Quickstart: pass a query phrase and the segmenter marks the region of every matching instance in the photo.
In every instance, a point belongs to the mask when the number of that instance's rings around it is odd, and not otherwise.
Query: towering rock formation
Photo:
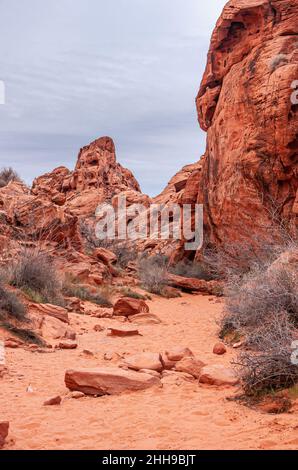
[[[103,137],[96,140],[89,145],[81,149],[79,153],[77,163],[74,171],[70,171],[64,167],[60,167],[49,173],[35,179],[32,188],[32,194],[49,199],[56,204],[65,206],[70,213],[77,216],[87,216],[94,215],[97,205],[103,202],[110,201],[117,194],[123,191],[132,190],[139,193],[141,188],[131,172],[120,165],[116,160],[116,156],[114,143],[112,139],[108,137]]]
[[[291,100],[293,82],[298,79],[298,0],[232,0],[227,3],[213,33],[206,68],[197,99],[197,107],[200,125],[207,133],[207,148],[200,181],[197,187],[196,202],[204,203],[206,218],[206,231],[212,243],[217,244],[252,236],[272,223],[273,212],[292,226],[297,225],[298,177],[298,105]]]

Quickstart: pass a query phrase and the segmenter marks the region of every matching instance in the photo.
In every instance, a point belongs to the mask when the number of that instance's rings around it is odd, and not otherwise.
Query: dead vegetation
[[[196,261],[184,260],[178,263],[173,267],[169,269],[170,272],[177,275],[189,278],[194,278],[209,281],[214,280],[215,277],[210,266],[206,263],[204,261],[200,262]]]
[[[3,319],[7,318],[14,319],[20,321],[24,321],[26,317],[26,309],[15,293],[11,292],[4,287],[0,285],[0,318]]]
[[[10,168],[5,168],[1,169],[0,174],[0,188],[2,188],[6,186],[12,181],[22,182],[19,176],[15,170],[12,169],[14,168],[8,167]]]
[[[148,258],[144,257],[138,261],[138,275],[141,282],[142,287],[149,292],[155,294],[163,296],[166,292],[166,289],[168,285],[167,276],[167,258],[160,256],[153,256]]]
[[[68,297],[74,297],[78,298],[83,301],[88,301],[105,308],[110,308],[113,306],[112,299],[113,291],[111,286],[105,285],[98,287],[96,293],[92,293],[88,288],[77,283],[75,279],[70,276],[66,276],[63,286],[62,290],[64,295]]]
[[[225,275],[227,281],[226,292],[226,308],[221,324],[221,337],[245,338],[245,349],[236,360],[244,390],[247,396],[256,397],[269,392],[291,387],[298,382],[298,366],[291,362],[292,344],[297,335],[298,319],[298,290],[297,286],[298,270],[298,245],[291,237],[283,237],[280,243],[263,244],[260,250],[252,249],[241,251],[237,248],[232,250],[232,257],[225,253],[223,259],[228,260]]]
[[[50,303],[59,305],[63,305],[63,298],[61,294],[61,282],[54,263],[52,259],[48,254],[37,249],[24,249],[13,263],[8,268],[8,273],[9,283],[13,286],[21,290],[33,301],[39,303]]]

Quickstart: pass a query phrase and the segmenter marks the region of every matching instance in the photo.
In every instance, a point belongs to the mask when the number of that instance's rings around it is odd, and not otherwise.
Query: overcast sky
[[[0,167],[12,165],[29,184],[37,176],[61,165],[74,168],[79,148],[101,136],[108,135],[115,139],[118,161],[133,171],[145,192],[154,195],[160,192],[172,175],[184,165],[198,160],[205,148],[205,134],[201,131],[197,122],[195,99],[206,63],[206,56],[213,27],[226,1],[219,0],[0,0],[0,78],[6,85],[6,105],[0,105]]]

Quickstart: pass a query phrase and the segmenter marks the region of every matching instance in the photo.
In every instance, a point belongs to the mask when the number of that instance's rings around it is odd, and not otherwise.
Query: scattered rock
[[[62,308],[62,307],[50,304],[42,304],[30,303],[29,305],[29,309],[30,313],[41,315],[47,315],[56,318],[61,321],[67,324],[69,324],[69,318],[67,309]]]
[[[162,377],[179,377],[185,379],[185,380],[194,381],[194,376],[185,372],[181,372],[173,370],[164,370],[162,373]]]
[[[227,349],[225,345],[223,344],[225,343],[220,342],[216,344],[213,349],[213,353],[217,355],[224,355],[227,351]]]
[[[4,445],[6,439],[8,435],[9,429],[9,422],[5,421],[1,422],[0,423],[0,447],[1,449]]]
[[[177,362],[181,360],[185,357],[192,357],[193,355],[192,351],[188,348],[182,347],[176,347],[161,354],[161,358],[164,369],[169,370],[173,369]]]
[[[75,339],[76,334],[66,323],[54,317],[48,315],[42,316],[41,333],[42,337],[48,340],[56,340],[66,338],[71,339]]]
[[[119,368],[96,368],[94,369],[67,370],[65,376],[65,385],[72,391],[79,391],[84,393],[87,395],[95,395],[99,396],[106,395],[117,395],[123,392],[144,390],[156,385],[160,385],[160,379],[150,375],[132,371],[126,371]]]
[[[160,354],[156,353],[141,353],[139,354],[133,355],[126,358],[120,366],[125,366],[131,369],[139,371],[142,369],[154,370],[159,372],[164,368],[161,362],[161,358]]]
[[[130,298],[128,297],[124,297],[120,299],[119,299],[115,305],[113,311],[114,315],[117,316],[125,316],[127,317],[141,313],[149,313],[149,307],[144,300]]]
[[[114,263],[117,261],[117,257],[116,254],[111,251],[101,247],[100,248],[96,248],[93,253],[93,254],[98,260],[103,262],[105,265],[109,266],[109,265]]]
[[[105,328],[101,325],[95,325],[93,329],[94,329],[95,332],[101,332],[105,330]]]
[[[194,356],[192,352],[189,348],[181,347],[177,347],[175,348],[174,348],[165,352],[166,356],[168,357],[169,361],[177,362],[182,360],[183,358],[188,357],[192,357]]]
[[[155,315],[151,313],[141,313],[139,314],[138,314],[131,316],[128,317],[130,322],[135,323],[140,325],[153,324],[158,324],[162,323],[160,319]]]
[[[239,380],[232,369],[222,365],[214,365],[206,366],[202,368],[201,373],[199,378],[199,382],[203,384],[214,385],[220,386],[221,385],[228,385],[232,386],[238,384]]]
[[[219,281],[210,281],[202,280],[195,278],[188,278],[168,273],[167,275],[169,283],[173,286],[178,287],[183,290],[190,292],[200,292],[206,294],[216,294],[222,287],[222,283]]]
[[[86,395],[82,392],[76,391],[72,391],[74,392],[71,392],[66,396],[73,399],[77,399],[84,398]]]
[[[78,346],[77,342],[69,340],[68,341],[64,340],[66,341],[60,341],[58,345],[59,349],[68,350],[72,350],[77,348]]]
[[[125,337],[136,336],[140,335],[138,329],[126,327],[121,328],[119,327],[117,328],[111,327],[109,328],[108,329],[108,335],[110,336],[121,337]]]
[[[184,357],[181,361],[177,362],[174,367],[175,371],[180,372],[186,373],[198,379],[200,377],[201,373],[202,370],[205,365],[203,362],[198,359],[194,357]]]
[[[53,406],[60,405],[62,400],[61,396],[56,396],[54,397],[53,397],[47,400],[42,404],[45,406]]]
[[[104,355],[104,360],[114,362],[119,361],[117,360],[122,359],[122,356],[119,354],[115,352],[106,352]]]
[[[82,351],[82,354],[90,357],[94,357],[94,353],[92,351],[85,349]]]

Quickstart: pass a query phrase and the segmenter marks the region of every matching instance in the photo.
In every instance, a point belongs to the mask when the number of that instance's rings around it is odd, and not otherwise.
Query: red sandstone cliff
[[[292,82],[298,79],[298,0],[232,0],[226,5],[213,33],[206,68],[197,99],[197,107],[200,125],[207,133],[207,144],[206,157],[203,165],[201,182],[197,187],[197,202],[204,203],[205,208],[207,232],[211,241],[216,244],[249,236],[271,223],[272,208],[293,227],[297,223],[298,153],[298,105],[291,102]]]

